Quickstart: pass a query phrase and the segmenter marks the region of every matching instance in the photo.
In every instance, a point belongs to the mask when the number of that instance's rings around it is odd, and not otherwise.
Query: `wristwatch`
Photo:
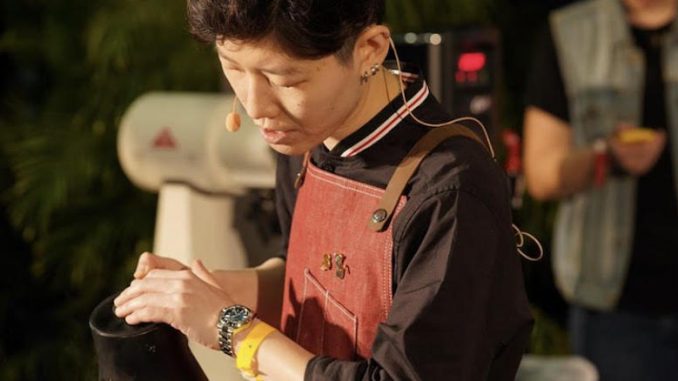
[[[232,338],[235,333],[248,327],[254,319],[255,313],[245,306],[237,304],[222,309],[219,314],[217,325],[219,336],[219,349],[228,356],[235,357]]]

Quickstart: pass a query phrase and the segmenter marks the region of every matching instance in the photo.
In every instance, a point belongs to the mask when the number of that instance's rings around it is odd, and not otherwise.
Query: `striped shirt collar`
[[[407,101],[407,106],[403,101],[402,96],[399,95],[395,98],[371,120],[359,129],[339,142],[330,152],[330,154],[346,158],[355,156],[366,150],[374,145],[396,128],[408,115],[408,107],[410,111],[414,110],[424,103],[429,96],[430,92],[418,69],[413,65],[402,64],[403,73],[402,74],[404,82],[408,84],[404,94]],[[389,62],[384,65],[389,70],[398,73]]]

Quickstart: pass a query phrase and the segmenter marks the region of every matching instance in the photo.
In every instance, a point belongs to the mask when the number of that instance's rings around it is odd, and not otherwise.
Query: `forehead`
[[[216,50],[221,60],[228,63],[247,69],[261,70],[283,75],[290,74],[307,73],[311,71],[317,72],[329,69],[337,68],[346,69],[337,56],[333,54],[325,57],[315,59],[301,58],[288,54],[274,38],[269,37],[258,40],[252,41],[245,41],[226,39],[216,41]]]
[[[216,43],[216,50],[220,58],[224,60],[239,65],[256,67],[265,66],[282,66],[300,68],[310,65],[320,60],[300,59],[287,54],[275,40],[270,37],[254,41],[224,40],[218,40]]]
[[[219,53],[223,53],[227,55],[249,54],[256,53],[264,54],[272,56],[278,56],[293,59],[293,57],[285,53],[281,46],[276,40],[269,36],[261,39],[253,40],[221,39],[217,39],[216,44],[216,48]]]

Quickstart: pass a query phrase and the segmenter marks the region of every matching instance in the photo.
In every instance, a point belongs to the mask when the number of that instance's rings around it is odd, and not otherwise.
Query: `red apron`
[[[314,354],[325,355],[350,361],[357,357],[369,358],[371,345],[376,333],[377,324],[385,320],[392,303],[392,245],[391,224],[386,231],[376,232],[368,229],[366,221],[376,208],[385,190],[357,182],[325,172],[309,163],[296,201],[287,256],[285,290],[281,328],[286,335]]]
[[[386,190],[367,185],[320,170],[307,160],[295,206],[287,255],[281,329],[288,336],[313,354],[324,355],[343,360],[365,359],[371,357],[371,348],[379,322],[386,321],[392,302],[392,224],[387,222],[394,220],[406,201],[401,192],[424,156],[439,143],[452,136],[463,135],[479,140],[463,127],[435,128],[421,139],[398,167]]]

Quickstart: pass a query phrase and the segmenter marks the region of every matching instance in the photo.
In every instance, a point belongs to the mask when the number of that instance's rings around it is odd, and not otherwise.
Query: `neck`
[[[627,13],[627,19],[630,24],[637,27],[650,29],[662,27],[676,18],[676,0],[623,0]]]
[[[324,145],[330,150],[336,146],[339,142],[359,129],[368,122],[396,97],[400,96],[399,78],[382,66],[379,74],[370,78],[366,84],[366,88],[352,115],[347,121],[345,127],[335,131],[337,132],[323,141]]]

